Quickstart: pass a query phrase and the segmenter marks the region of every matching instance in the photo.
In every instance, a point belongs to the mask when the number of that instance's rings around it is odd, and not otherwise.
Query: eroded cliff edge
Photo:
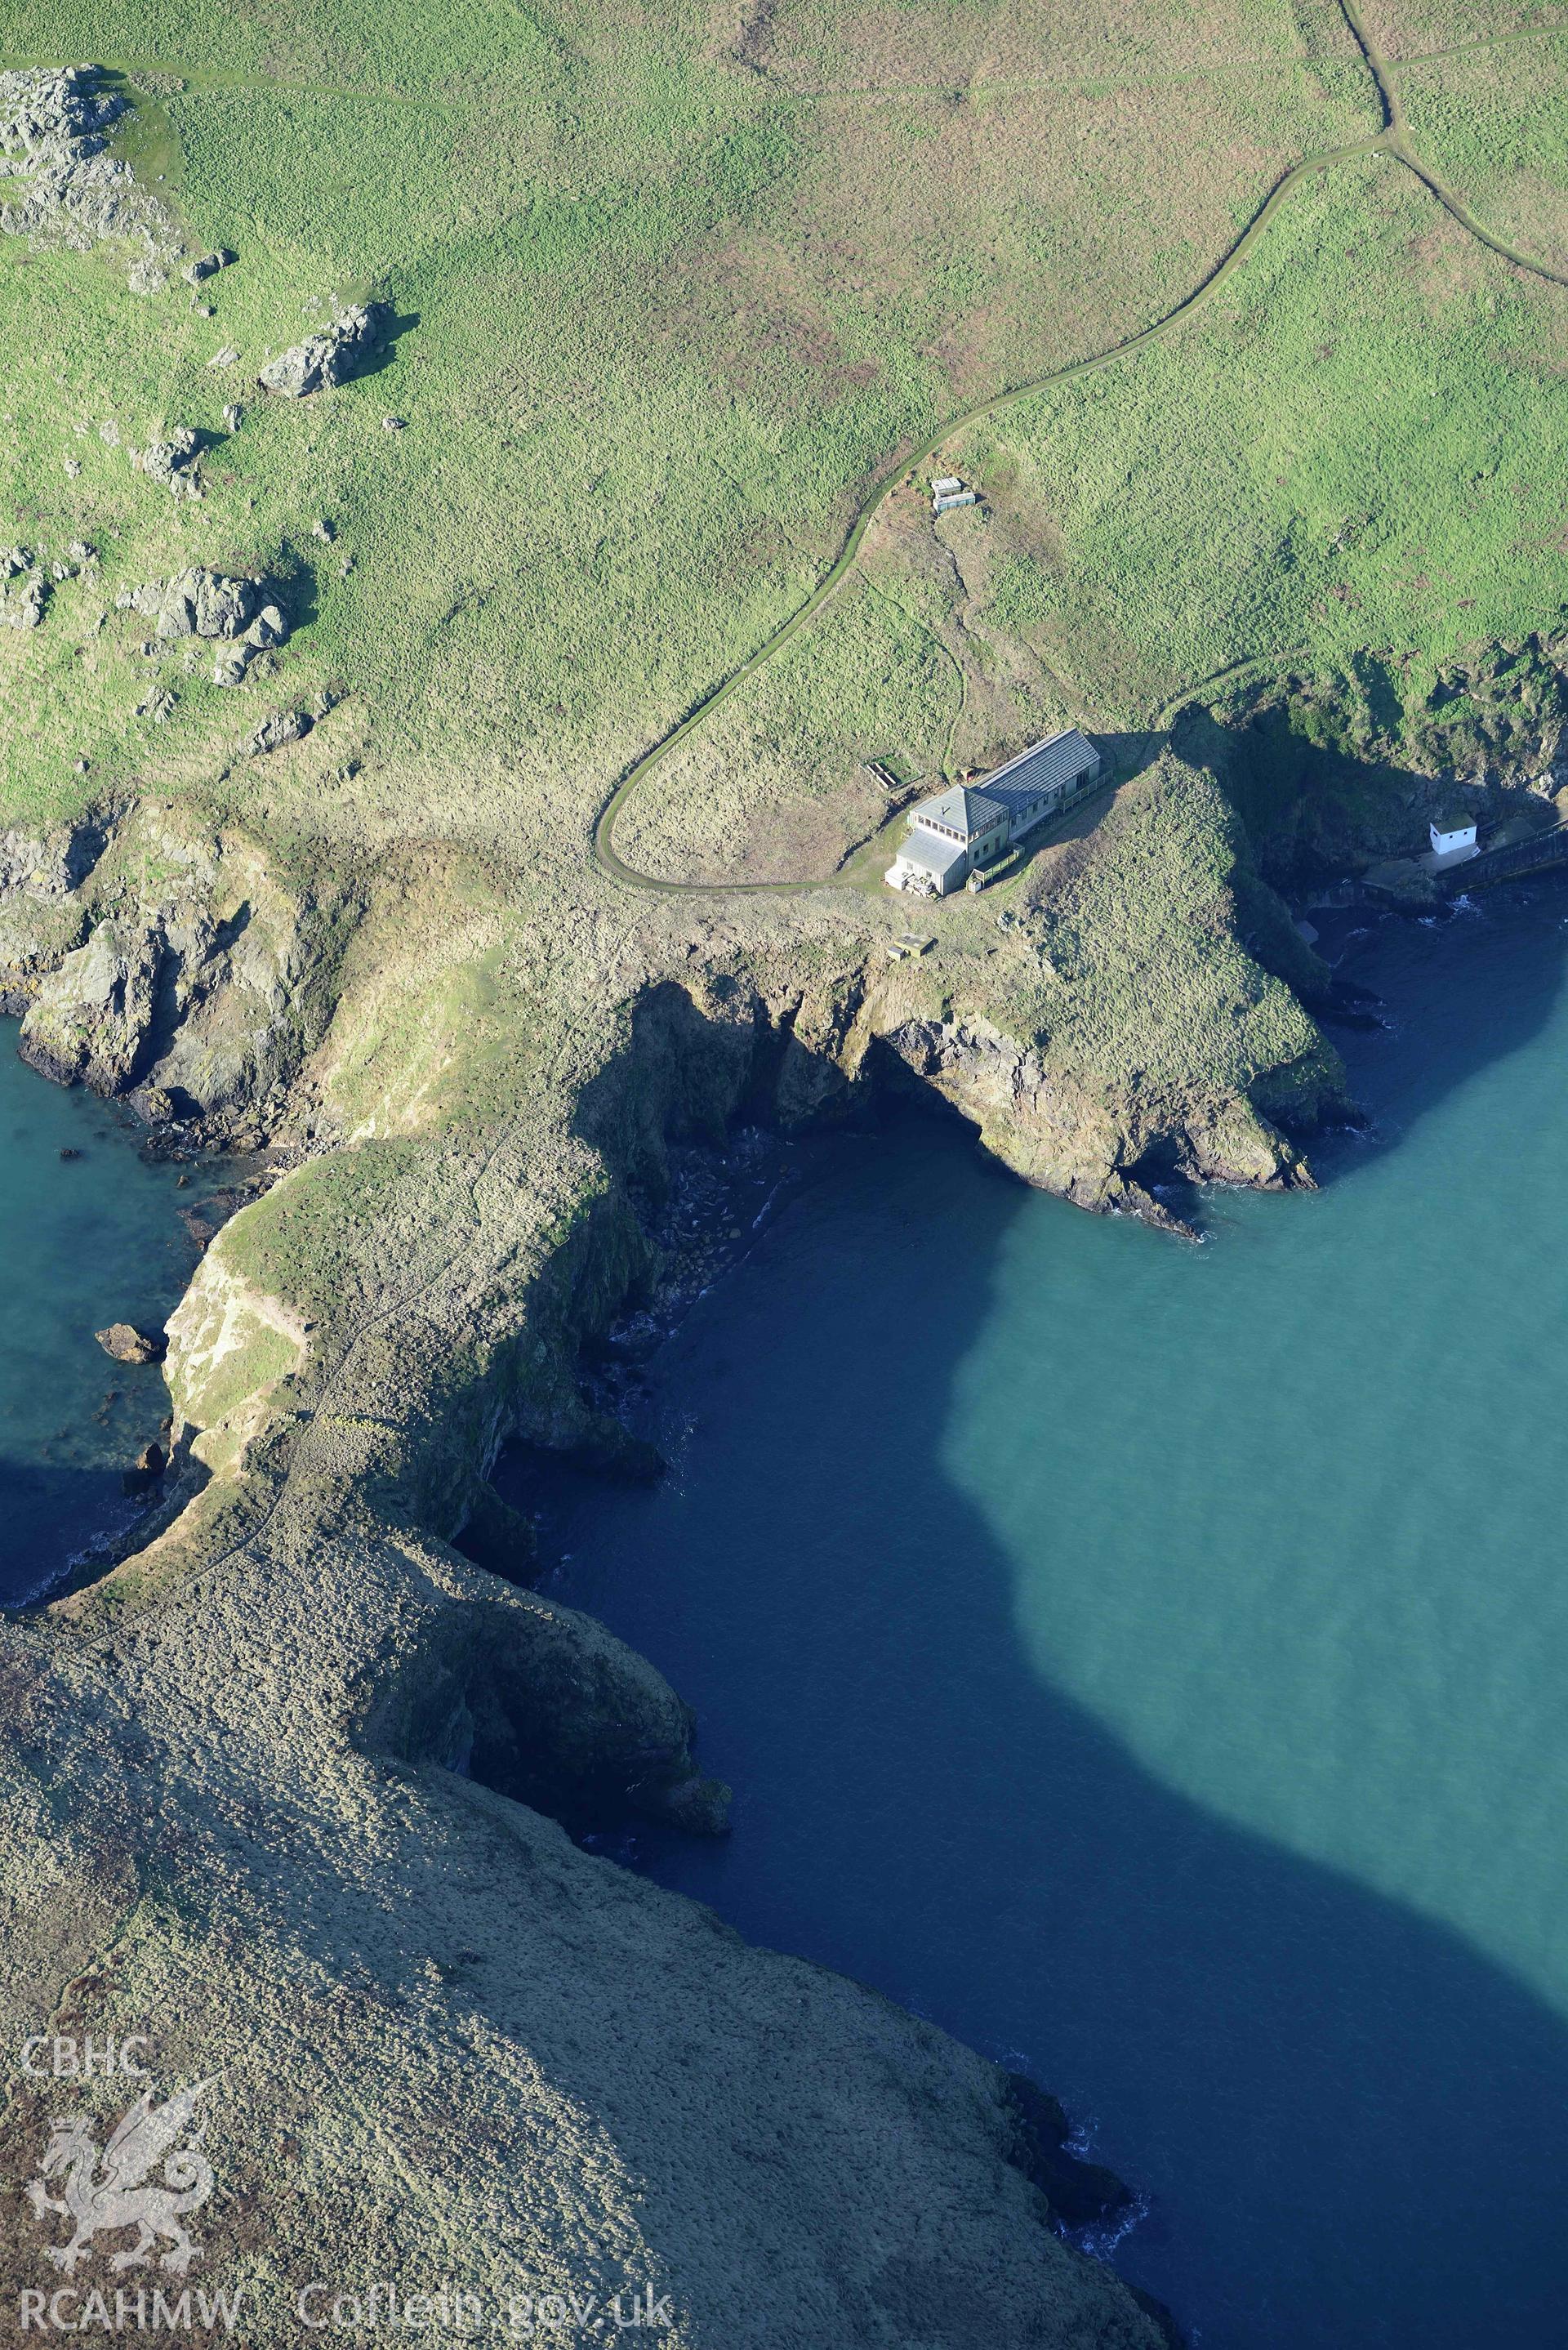
[[[830,889],[780,906],[594,903],[558,934],[516,909],[505,870],[455,856],[285,867],[257,836],[150,802],[117,807],[59,839],[10,840],[1,937],[29,1056],[133,1099],[164,1140],[266,1139],[288,1172],[216,1238],[170,1328],[177,1473],[154,1537],[107,1577],[5,1632],[8,1998],[17,2033],[69,2016],[102,2031],[149,2023],[169,2071],[225,2074],[228,2200],[211,2234],[213,2271],[246,2276],[263,2298],[254,2339],[287,2338],[290,2282],[323,2273],[362,2285],[434,2258],[477,2291],[669,2291],[684,2340],[1153,2344],[1159,2322],[1052,2229],[1075,2190],[1040,2155],[998,2070],[854,1984],[745,1946],[706,1914],[583,1852],[564,1831],[618,1805],[711,1831],[725,1797],[693,1760],[690,1715],[653,1669],[586,1617],[468,1563],[452,1543],[478,1515],[505,1551],[484,1472],[517,1432],[616,1465],[627,1440],[584,1399],[577,1355],[651,1270],[634,1198],[660,1185],[669,1141],[761,1114],[788,1127],[840,1117],[880,1083],[929,1085],[1026,1177],[1095,1206],[1153,1204],[1146,1182],[1168,1168],[1276,1184],[1306,1180],[1299,1136],[1344,1107],[1337,1063],[1288,985],[1243,942],[1249,933],[1316,979],[1212,776],[1164,757],[1127,785],[1083,853],[1011,904],[946,909],[919,952],[898,944],[906,910]],[[19,2160],[42,2111],[25,2093],[8,2113]]]

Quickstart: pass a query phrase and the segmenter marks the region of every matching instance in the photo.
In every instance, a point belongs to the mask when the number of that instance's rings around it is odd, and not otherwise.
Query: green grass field
[[[1408,66],[1402,70],[1401,85],[1411,126],[1425,155],[1439,169],[1486,226],[1518,249],[1568,273],[1568,19],[1565,15],[1560,33]]]
[[[949,515],[932,532],[918,496],[899,499],[878,562],[929,619],[945,614],[973,723],[944,760],[950,772],[995,760],[1045,723],[1071,717],[1104,729],[1136,728],[1183,690],[1243,662],[1340,669],[1368,646],[1407,660],[1414,698],[1440,665],[1483,643],[1561,629],[1568,616],[1568,378],[1563,372],[1568,293],[1526,277],[1469,240],[1408,172],[1378,155],[1312,182],[1275,221],[1256,254],[1205,311],[1165,340],[1084,381],[1048,390],[951,444],[950,461],[986,490],[986,510]],[[758,840],[770,816],[764,785],[780,775],[778,712],[751,685],[703,744],[655,774],[627,849],[659,841],[660,870],[672,870],[683,827],[706,824],[726,776],[744,778]],[[819,774],[842,779],[861,742],[828,641],[832,608],[783,657],[809,705]],[[924,720],[928,736],[950,702],[950,676],[931,671]]]
[[[298,6],[210,23],[186,4],[119,11],[13,9],[11,55],[97,54],[122,67],[137,109],[123,145],[200,245],[228,243],[241,258],[194,296],[130,295],[121,257],[0,247],[0,297],[18,365],[0,420],[0,484],[15,536],[52,554],[78,536],[101,548],[99,572],[61,583],[37,631],[0,633],[6,816],[30,818],[151,790],[254,832],[293,869],[365,857],[414,876],[351,973],[363,1017],[330,1067],[332,1096],[356,1132],[407,1130],[471,1114],[513,1083],[506,1010],[529,921],[582,903],[592,818],[618,774],[770,639],[823,578],[873,486],[950,414],[1137,335],[1200,286],[1293,162],[1377,133],[1374,84],[1337,0],[1219,0],[1211,6],[957,5],[483,9],[453,28],[411,8]],[[623,851],[665,880],[826,876],[887,813],[863,762],[889,754],[909,778],[959,774],[1069,718],[1114,733],[1238,663],[1344,670],[1366,647],[1423,676],[1477,645],[1555,629],[1565,608],[1566,294],[1488,252],[1391,156],[1363,153],[1296,187],[1210,302],[1158,341],[992,415],[943,449],[987,500],[933,526],[918,477],[880,507],[843,589],[691,735],[625,813]],[[1459,38],[1493,46],[1399,72],[1412,133],[1503,234],[1551,235],[1565,167],[1549,78],[1563,45],[1501,0],[1480,16],[1384,9],[1372,30],[1402,56]],[[240,691],[221,691],[189,648],[158,646],[116,593],[194,560],[278,579],[296,633]],[[374,372],[311,401],[271,402],[251,389],[257,366],[350,295],[388,300],[396,329]],[[180,423],[203,431],[205,499],[179,502],[130,467],[125,447]],[[331,695],[336,706],[306,742],[259,764],[236,751],[264,709]],[[135,714],[158,686],[176,696],[164,724]]]
[[[379,839],[420,820],[442,834],[541,841],[575,835],[620,765],[769,632],[822,572],[874,467],[966,400],[1061,363],[1145,324],[1201,276],[1273,177],[1302,151],[1366,128],[1366,80],[1332,7],[1293,12],[1251,3],[1128,18],[1109,57],[1096,11],[778,9],[759,71],[740,23],[713,9],[479,12],[452,36],[414,10],[348,5],[211,23],[192,7],[12,9],[10,54],[108,56],[130,68],[139,112],[126,146],[182,212],[192,243],[233,244],[241,263],[203,289],[217,316],[194,316],[183,288],[149,302],[129,295],[111,258],[0,249],[0,296],[14,348],[27,352],[0,427],[0,492],[21,536],[52,552],[79,536],[102,546],[102,578],[62,589],[46,629],[0,644],[10,811],[56,812],[90,796],[146,778],[274,827]],[[225,695],[146,641],[113,594],[190,560],[271,567],[290,581],[300,627],[273,680]],[[303,333],[333,294],[385,292],[404,323],[381,374],[295,409],[245,393],[260,359]],[[106,421],[139,444],[160,421],[213,432],[202,504],[181,509],[99,438]],[[348,690],[332,724],[266,772],[223,773],[260,707],[332,682]],[[165,725],[136,718],[155,673],[179,698]],[[231,441],[218,415],[238,395],[248,413]],[[225,344],[243,353],[230,371],[205,364]]]

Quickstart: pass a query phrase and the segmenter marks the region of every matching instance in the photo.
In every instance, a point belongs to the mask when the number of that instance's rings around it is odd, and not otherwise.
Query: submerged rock
[[[133,1365],[145,1365],[162,1360],[168,1343],[161,1334],[149,1334],[126,1322],[118,1322],[95,1333],[97,1341],[106,1353],[118,1362]]]
[[[347,307],[326,328],[308,336],[265,366],[256,379],[261,388],[277,396],[301,399],[323,388],[336,388],[381,339],[385,314],[384,306],[374,304]]]

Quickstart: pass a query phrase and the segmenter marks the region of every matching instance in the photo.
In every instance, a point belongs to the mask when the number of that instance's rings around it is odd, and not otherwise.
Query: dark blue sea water
[[[1316,1197],[1211,1197],[1202,1248],[1079,1214],[989,1170],[958,1131],[928,1127],[845,1141],[662,1349],[653,1395],[674,1473],[654,1492],[551,1489],[546,1526],[567,1556],[554,1583],[655,1659],[700,1711],[703,1759],[739,1791],[728,1845],[644,1840],[643,1863],[760,1940],[847,1970],[1055,2088],[1147,2207],[1115,2256],[1211,2350],[1539,2350],[1568,2341],[1568,1556],[1563,1421],[1568,1386],[1568,893],[1543,887],[1433,927],[1392,923],[1352,951],[1345,970],[1386,997],[1392,1030],[1342,1040],[1375,1131],[1323,1149]],[[523,1464],[512,1497],[541,1491]]]
[[[120,1473],[157,1433],[169,1404],[161,1369],[115,1364],[95,1343],[94,1331],[118,1319],[156,1330],[177,1301],[198,1259],[180,1215],[176,1170],[142,1161],[127,1124],[108,1106],[83,1091],[57,1089],[22,1065],[9,1032],[0,1036],[0,1606],[22,1600],[63,1569],[86,1543],[130,1521]]]

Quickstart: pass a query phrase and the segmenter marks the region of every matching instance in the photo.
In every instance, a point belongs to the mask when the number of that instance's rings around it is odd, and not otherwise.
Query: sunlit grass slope
[[[213,14],[188,5],[14,7],[6,20],[12,57],[95,57],[124,67],[138,110],[128,147],[181,208],[193,243],[232,244],[240,263],[202,290],[216,316],[200,317],[182,288],[151,301],[130,296],[113,259],[0,248],[0,307],[16,367],[0,426],[0,498],[30,544],[99,543],[102,577],[61,588],[47,628],[0,644],[9,808],[61,811],[84,795],[149,778],[264,816],[275,828],[495,830],[494,759],[505,755],[508,829],[573,839],[615,770],[753,646],[819,577],[875,468],[975,393],[1034,375],[1147,322],[1206,271],[1275,175],[1300,153],[1368,128],[1366,80],[1332,7],[1285,11],[1242,0],[1127,23],[1109,47],[1091,10],[783,6],[755,24],[723,7],[424,10],[352,4]],[[335,684],[348,698],[317,744],[270,775],[223,777],[260,694],[223,695],[113,608],[117,590],[192,560],[274,569],[299,622],[271,698]],[[249,392],[257,364],[306,329],[333,295],[374,291],[392,301],[399,328],[381,372],[329,398],[286,408]],[[204,503],[179,507],[99,437],[105,421],[140,446],[161,422],[210,432]],[[159,678],[180,696],[163,726],[134,715]],[[247,413],[232,439],[219,419],[236,397]]]

